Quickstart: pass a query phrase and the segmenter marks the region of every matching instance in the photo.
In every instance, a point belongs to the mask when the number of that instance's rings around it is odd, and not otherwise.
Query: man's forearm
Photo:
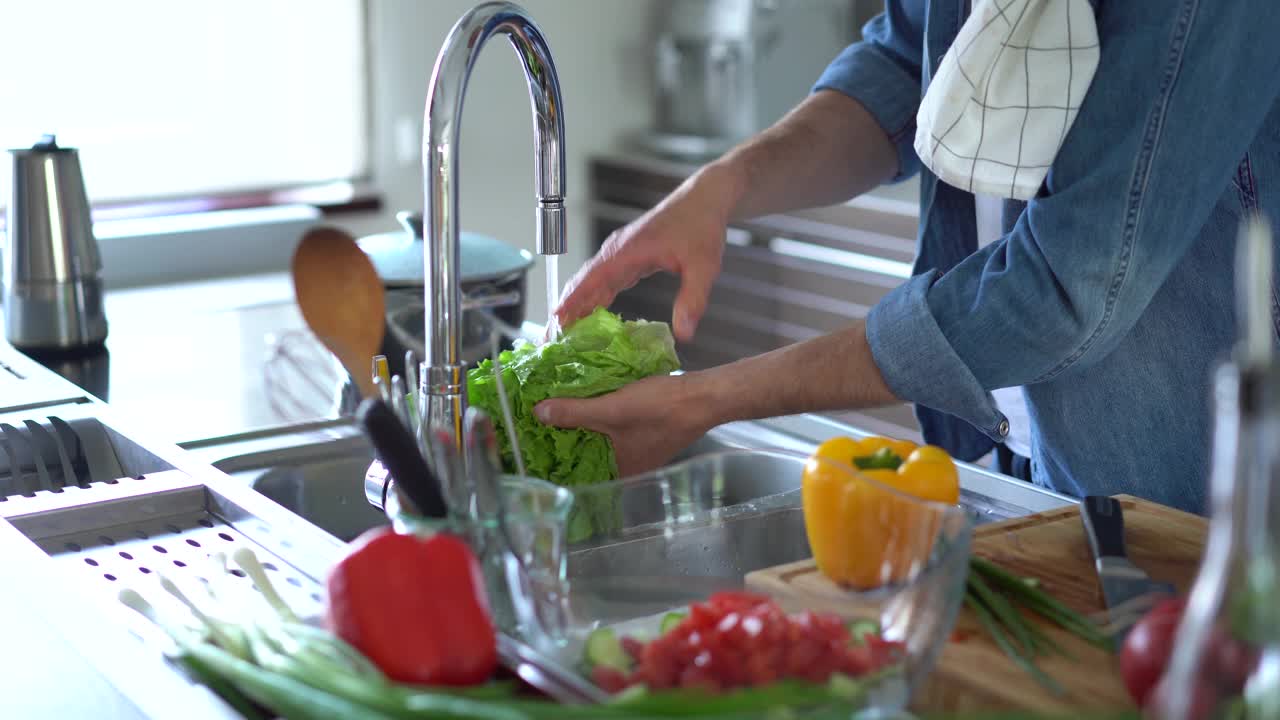
[[[686,375],[688,406],[706,413],[705,424],[709,427],[729,422],[808,412],[816,412],[888,405],[899,401],[885,383],[866,340],[864,323],[860,322],[850,328],[715,368]]]
[[[730,219],[744,219],[772,213],[836,203],[870,190],[891,178],[897,171],[897,155],[894,146],[869,112],[856,100],[835,91],[822,91],[810,96],[773,126],[737,147],[707,167],[707,171],[724,179],[732,195]]]

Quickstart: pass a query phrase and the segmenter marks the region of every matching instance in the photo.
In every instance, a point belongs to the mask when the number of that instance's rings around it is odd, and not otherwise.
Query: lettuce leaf
[[[679,369],[679,361],[669,326],[665,322],[627,321],[600,307],[566,329],[558,340],[540,345],[524,342],[500,354],[504,385],[507,391],[522,456],[527,474],[570,488],[586,486],[617,479],[618,472],[614,450],[607,436],[588,430],[555,428],[542,424],[533,414],[534,405],[548,398],[586,398],[606,394],[645,377]],[[516,469],[498,397],[498,387],[491,359],[486,359],[467,373],[469,403],[485,411],[495,422],[506,472],[514,473]],[[569,541],[579,541],[611,527],[616,510],[608,499],[587,492],[570,515]]]

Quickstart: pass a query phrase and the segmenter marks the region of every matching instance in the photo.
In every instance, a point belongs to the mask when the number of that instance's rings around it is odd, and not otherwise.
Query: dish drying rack
[[[254,516],[182,471],[172,470],[70,489],[63,494],[39,493],[35,496],[10,498],[0,508],[0,514],[55,561],[77,572],[105,583],[104,590],[113,593],[130,586],[145,595],[161,595],[158,581],[161,574],[179,581],[208,583],[222,571],[215,562],[219,553],[228,554],[241,547],[249,547],[277,577],[277,588],[286,601],[303,615],[317,615],[324,609],[322,583],[285,559],[295,543],[286,537],[275,537],[270,523]],[[244,573],[237,569],[230,574],[249,583]]]
[[[107,607],[117,611],[116,593],[129,586],[146,595],[157,593],[161,573],[179,583],[205,583],[227,571],[216,565],[217,557],[247,546],[262,560],[282,595],[301,615],[314,616],[323,610],[323,577],[345,548],[342,542],[221,472],[190,460],[158,443],[146,446],[106,407],[90,400],[0,413],[0,516]],[[114,615],[132,627],[130,613]],[[238,569],[230,574],[249,584]]]

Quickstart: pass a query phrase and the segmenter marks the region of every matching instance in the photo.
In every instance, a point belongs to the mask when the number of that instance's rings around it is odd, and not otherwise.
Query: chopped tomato
[[[644,647],[643,643],[635,638],[628,636],[623,636],[620,641],[623,651],[634,661],[639,660]]]
[[[611,667],[601,665],[592,668],[592,679],[594,683],[609,693],[616,693],[626,688],[628,683],[628,679],[622,671]]]
[[[790,617],[768,597],[742,592],[716,593],[705,602],[692,605],[686,617],[669,631],[646,644],[629,637],[622,638],[624,651],[637,661],[632,674],[621,679],[622,687],[640,684],[653,689],[686,688],[713,692],[742,687],[759,687],[788,677],[818,683],[827,681],[835,672],[857,677],[878,670],[902,659],[902,644],[867,635],[861,644],[853,645],[846,623],[835,615],[805,611]],[[616,691],[619,687],[619,675],[597,671],[595,681],[605,690]]]

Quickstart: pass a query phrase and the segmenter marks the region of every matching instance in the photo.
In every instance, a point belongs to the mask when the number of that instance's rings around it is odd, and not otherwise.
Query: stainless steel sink
[[[212,462],[214,466],[287,509],[343,541],[351,541],[368,529],[388,524],[385,515],[367,503],[362,490],[362,480],[373,459],[372,447],[362,436],[352,433],[338,439],[326,439],[220,459]]]
[[[368,504],[363,493],[362,480],[373,458],[372,446],[351,427],[337,437],[329,434],[301,442],[288,436],[274,438],[276,447],[259,450],[250,447],[246,452],[209,460],[214,466],[339,539],[349,542],[367,529],[387,524],[386,516]],[[736,423],[715,429],[686,449],[676,460],[728,449],[750,447],[771,447],[808,453],[810,444],[750,423]],[[759,472],[736,480],[729,497],[734,504],[796,488],[786,477],[761,466]],[[271,443],[269,433],[241,438],[240,443]],[[216,452],[220,444],[189,449],[206,455]]]
[[[574,612],[608,623],[656,613],[700,599],[720,590],[741,589],[743,576],[752,571],[801,560],[810,557],[798,491],[768,509],[722,518],[716,521],[678,529],[673,533],[659,533],[571,550],[569,557],[569,575],[573,581]]]
[[[361,483],[373,457],[371,446],[351,423],[340,420],[300,428],[253,433],[233,438],[206,441],[185,447],[226,473],[341,540],[350,541],[367,529],[388,524],[384,515],[366,502]],[[817,443],[773,428],[762,422],[738,422],[715,428],[680,454],[675,461],[734,448],[773,448],[808,454]],[[783,473],[764,462],[735,477],[731,487],[726,488],[726,504],[732,506],[799,489],[794,473]],[[794,559],[804,553],[802,520],[795,513],[760,537],[727,538],[721,543],[739,553],[755,555],[766,552]],[[965,487],[960,503],[972,512],[977,522],[982,523],[1026,514],[1030,510]],[[797,491],[793,504],[800,504]]]

